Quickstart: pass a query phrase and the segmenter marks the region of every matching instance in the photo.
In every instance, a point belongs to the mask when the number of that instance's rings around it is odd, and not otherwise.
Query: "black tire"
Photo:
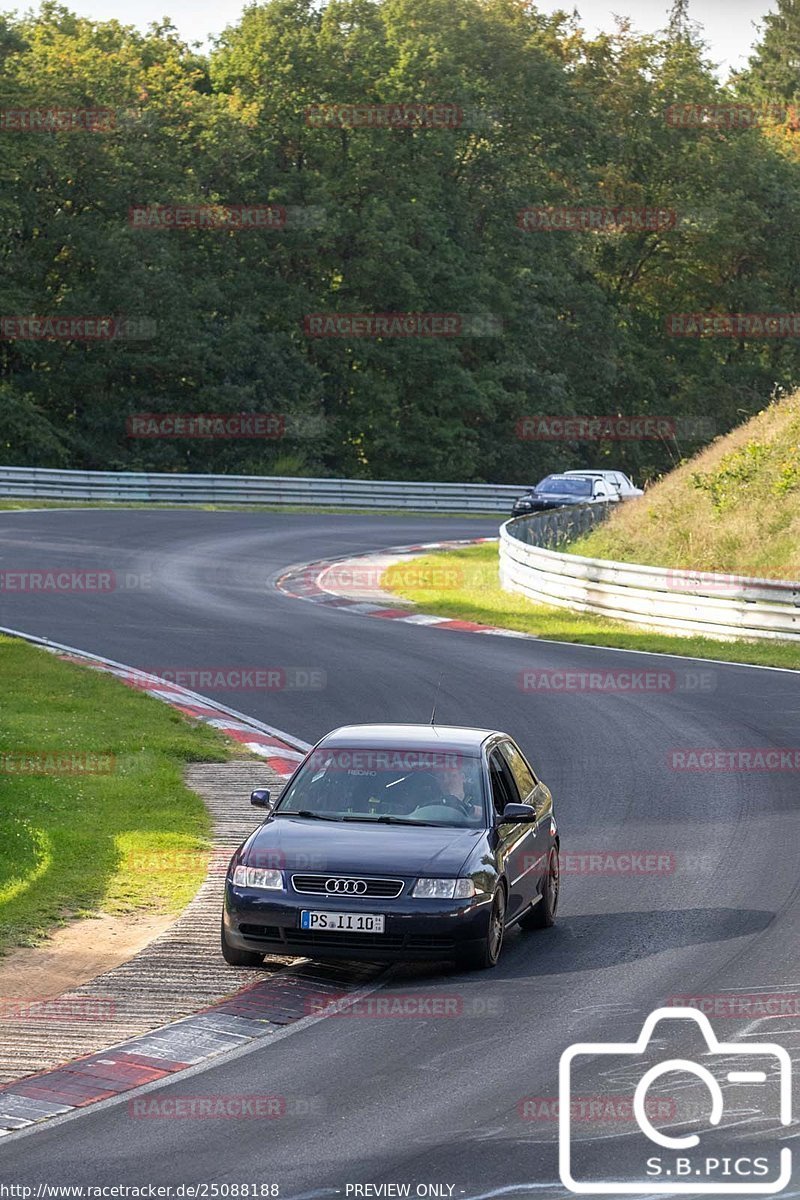
[[[240,949],[230,945],[225,936],[224,924],[221,924],[221,947],[223,959],[230,965],[237,967],[256,967],[262,965],[264,957],[262,953]]]
[[[560,874],[558,848],[554,847],[551,851],[541,899],[519,922],[521,928],[528,930],[534,930],[552,927],[555,922],[560,890]]]
[[[505,929],[506,897],[504,887],[499,885],[493,897],[486,936],[479,945],[463,953],[459,961],[464,970],[479,970],[490,969],[496,966],[502,950]]]

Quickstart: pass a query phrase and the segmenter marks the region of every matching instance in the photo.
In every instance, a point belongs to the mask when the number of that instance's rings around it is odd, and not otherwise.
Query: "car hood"
[[[547,493],[538,493],[531,496],[530,501],[532,504],[575,503],[587,502],[592,497],[577,496],[573,493],[561,493],[549,492]]]
[[[590,500],[591,496],[577,496],[576,492],[534,492],[530,499],[539,500]]]
[[[373,825],[353,822],[338,823],[290,817],[278,817],[266,821],[247,841],[244,848],[246,859],[252,865],[338,874],[388,874],[406,876],[455,876],[484,834],[484,830],[410,826]]]

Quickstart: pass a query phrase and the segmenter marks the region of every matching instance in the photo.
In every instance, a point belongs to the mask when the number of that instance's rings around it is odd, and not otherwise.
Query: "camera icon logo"
[[[759,1156],[725,1139],[724,1110],[742,1102],[741,1088],[775,1091],[777,1113],[762,1112],[762,1116],[774,1116],[782,1127],[791,1124],[791,1059],[786,1049],[774,1043],[719,1042],[707,1016],[693,1008],[658,1008],[646,1018],[636,1043],[575,1043],[562,1053],[559,1068],[559,1171],[562,1184],[573,1193],[590,1195],[655,1194],[763,1195],[781,1192],[792,1179],[792,1152],[786,1145],[778,1152],[773,1143]],[[605,1179],[606,1171],[593,1170],[585,1140],[580,1155],[574,1153],[578,1141],[571,1111],[575,1073],[583,1065],[586,1069],[608,1071],[612,1062],[626,1079],[637,1078],[632,1106],[638,1137],[617,1159],[615,1173],[624,1174],[619,1164],[624,1161],[627,1178]],[[682,1130],[697,1123],[698,1132],[671,1133],[654,1127],[647,1110],[648,1091],[654,1083],[676,1072],[684,1089],[687,1075],[701,1085],[703,1119],[681,1122]],[[698,1061],[688,1057],[666,1057],[647,1066],[656,1051],[654,1033],[661,1022],[659,1033],[699,1033],[706,1046]],[[752,1106],[752,1090],[747,1091],[746,1105]],[[663,1152],[654,1155],[654,1145]]]

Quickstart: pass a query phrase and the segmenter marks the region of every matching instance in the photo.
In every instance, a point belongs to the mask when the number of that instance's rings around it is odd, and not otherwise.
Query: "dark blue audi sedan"
[[[500,956],[505,930],[518,922],[525,930],[553,925],[559,897],[559,839],[551,796],[511,737],[499,731],[433,725],[359,725],[336,729],[314,746],[272,806],[268,791],[254,791],[251,801],[270,810],[264,822],[235,853],[227,874],[221,936],[223,956],[236,966],[257,966],[266,953],[387,961],[454,960],[471,969],[494,967]]]

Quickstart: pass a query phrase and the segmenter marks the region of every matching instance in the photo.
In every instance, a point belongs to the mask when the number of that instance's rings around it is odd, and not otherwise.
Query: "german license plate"
[[[385,916],[376,914],[301,910],[300,928],[308,930],[333,931],[341,931],[357,933],[383,933]]]

